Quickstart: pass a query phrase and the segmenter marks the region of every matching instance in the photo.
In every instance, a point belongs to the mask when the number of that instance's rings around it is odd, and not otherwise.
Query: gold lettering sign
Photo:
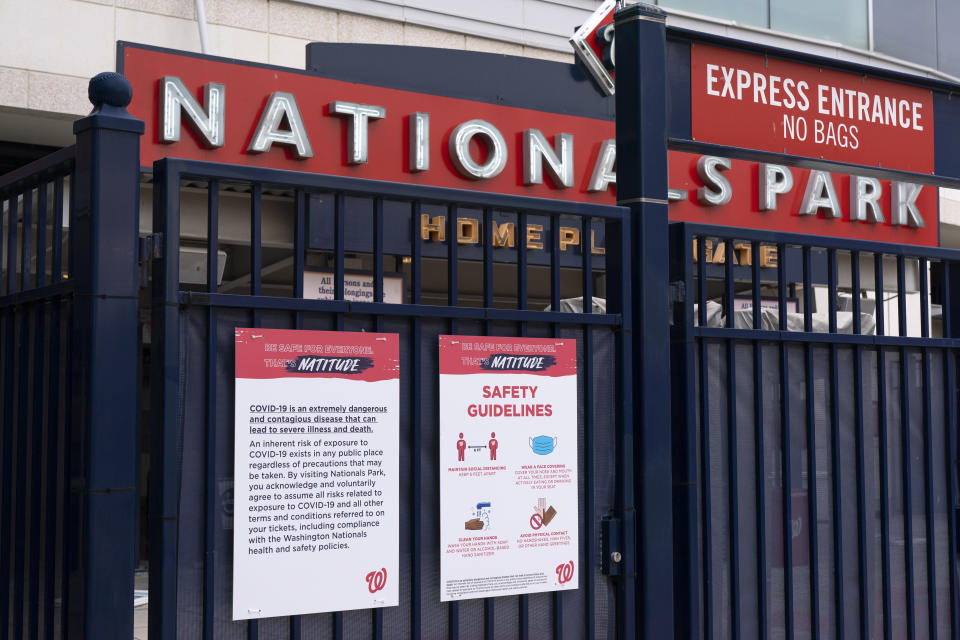
[[[704,244],[704,255],[706,262],[713,264],[726,264],[727,243],[723,241],[715,243],[708,238]],[[733,264],[740,266],[751,266],[753,262],[753,255],[751,243],[734,241],[733,246]],[[758,258],[760,268],[777,268],[777,246],[763,245],[759,246],[759,254]],[[698,241],[694,238],[693,247],[693,259],[695,263],[699,260]]]
[[[510,222],[499,224],[495,221],[492,221],[492,247],[515,247],[515,227],[514,223]]]
[[[491,221],[491,225],[489,238],[492,246],[498,248],[515,247],[517,243],[517,225],[513,222],[501,222]],[[428,214],[421,214],[421,237],[423,241],[446,242],[446,216],[442,215],[432,217]],[[457,244],[480,244],[483,236],[480,219],[475,218],[457,217]],[[567,251],[570,246],[584,248],[585,240],[577,227],[558,227],[558,244],[560,251]],[[544,250],[543,224],[527,224],[524,234],[527,249]],[[592,255],[606,255],[605,247],[596,245],[596,230],[590,229],[590,250]]]
[[[445,241],[445,228],[446,216],[437,216],[432,218],[427,214],[421,214],[421,236],[422,240]]]
[[[476,244],[480,242],[479,225],[479,220],[472,218],[457,218],[457,240],[458,244]]]

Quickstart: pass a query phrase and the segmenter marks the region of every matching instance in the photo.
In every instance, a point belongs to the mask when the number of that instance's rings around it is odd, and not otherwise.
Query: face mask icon
[[[533,452],[538,455],[546,455],[552,453],[557,444],[557,438],[545,435],[541,435],[541,436],[529,438],[529,445]]]

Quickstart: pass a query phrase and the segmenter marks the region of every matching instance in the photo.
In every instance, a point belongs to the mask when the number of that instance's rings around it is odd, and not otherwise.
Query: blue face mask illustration
[[[534,453],[540,455],[546,455],[552,453],[557,444],[557,438],[545,435],[543,435],[533,438],[529,438],[529,445]]]

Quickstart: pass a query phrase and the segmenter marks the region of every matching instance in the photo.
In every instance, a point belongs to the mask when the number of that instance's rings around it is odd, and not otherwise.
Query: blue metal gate
[[[957,365],[960,309],[957,305],[960,252],[685,224],[671,225],[672,278],[686,293],[675,305],[673,331],[675,480],[676,582],[691,597],[677,607],[678,638],[956,638],[958,633],[957,548]]]
[[[152,364],[150,514],[150,638],[597,638],[634,637],[634,606],[624,600],[636,575],[629,534],[616,527],[633,508],[631,365],[623,355],[630,347],[630,281],[625,259],[629,254],[629,220],[626,209],[168,159],[154,165],[153,305],[151,335]],[[401,605],[395,608],[232,623],[230,606],[232,549],[229,491],[233,474],[233,338],[235,326],[397,332],[401,339]],[[438,517],[437,335],[447,333],[577,338],[581,402],[579,425],[582,578],[579,590],[452,603],[440,603]],[[491,242],[482,242],[482,302],[467,307],[458,296],[459,271],[456,212],[471,211],[487,231],[494,216],[506,216],[519,230],[535,220],[544,226],[551,311],[527,309],[529,259],[523,235],[512,253],[515,298],[508,304],[493,301],[495,259]],[[243,294],[222,293],[217,280],[218,236],[222,199],[242,197],[249,214],[249,255],[237,258],[249,261],[250,284]],[[284,294],[264,295],[263,211],[268,196],[288,222],[292,284]],[[207,275],[202,287],[181,286],[179,256],[185,189],[205,203]],[[309,241],[322,225],[329,232],[328,265],[335,282],[334,300],[300,299]],[[588,238],[597,224],[605,233],[604,280],[598,280],[598,258],[583,250],[572,265],[563,263],[558,228],[561,220]],[[345,254],[359,251],[373,256],[374,302],[352,302],[344,299]],[[588,302],[581,313],[559,313],[561,268],[578,270],[581,296],[589,302],[602,282],[608,305],[606,313],[594,313]],[[431,209],[446,211],[446,259],[425,266],[420,214]],[[409,294],[404,304],[383,303],[384,258],[409,264]],[[421,283],[425,268],[446,269],[446,305],[423,305]],[[608,534],[601,554],[601,523]],[[608,560],[613,551],[621,552],[619,564]]]

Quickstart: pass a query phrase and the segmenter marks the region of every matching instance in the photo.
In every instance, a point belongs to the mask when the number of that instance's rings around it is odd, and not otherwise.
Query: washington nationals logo
[[[559,584],[564,584],[568,582],[573,578],[574,570],[574,563],[572,560],[566,563],[558,565],[555,570]]]
[[[370,593],[376,593],[384,588],[387,580],[387,571],[384,567],[377,571],[372,571],[367,574],[365,578],[368,584],[368,589]]]

